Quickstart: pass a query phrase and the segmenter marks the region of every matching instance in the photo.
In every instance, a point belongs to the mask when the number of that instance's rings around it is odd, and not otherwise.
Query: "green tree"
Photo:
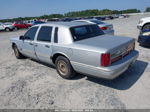
[[[137,9],[129,9],[125,10],[122,10],[121,12],[122,14],[127,13],[140,13],[141,11]]]
[[[146,12],[150,12],[150,7],[147,7],[145,11]]]

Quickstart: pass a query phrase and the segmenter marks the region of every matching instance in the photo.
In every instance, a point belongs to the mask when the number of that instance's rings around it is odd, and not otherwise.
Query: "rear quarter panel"
[[[86,71],[91,70],[91,68],[100,67],[101,60],[99,59],[101,59],[101,55],[100,54],[102,53],[97,52],[93,50],[94,51],[90,50],[81,48],[74,48],[72,49],[73,51],[71,58],[70,56],[71,60],[71,63],[73,67],[75,70],[76,71],[81,73],[85,73],[88,74],[88,72]]]
[[[74,64],[74,62],[78,64],[89,65],[90,66],[94,66],[95,67],[100,66],[100,53],[94,51],[86,50],[88,49],[76,48],[71,49],[73,50],[72,57],[71,55],[71,60]]]
[[[89,50],[83,47],[75,47],[71,44],[61,44],[57,45],[57,44],[52,47],[53,55],[57,53],[59,53],[65,55],[70,61],[73,66],[74,63],[82,65],[93,66],[95,67],[100,66],[100,60],[101,56],[100,58],[101,54],[100,56],[101,53],[95,51]]]

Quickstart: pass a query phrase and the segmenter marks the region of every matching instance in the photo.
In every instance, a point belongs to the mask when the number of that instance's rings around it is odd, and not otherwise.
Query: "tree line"
[[[96,9],[92,9],[90,10],[76,11],[70,12],[63,14],[57,14],[45,15],[37,17],[21,17],[10,19],[6,19],[0,20],[0,22],[6,22],[21,21],[27,20],[38,19],[45,19],[58,18],[73,17],[84,17],[93,16],[108,15],[117,14],[121,14],[136,13],[140,13],[140,10],[136,9],[119,10],[112,10],[106,9],[100,10]],[[148,7],[147,11],[148,11],[150,10]]]
[[[150,12],[150,7],[147,7],[145,12]]]

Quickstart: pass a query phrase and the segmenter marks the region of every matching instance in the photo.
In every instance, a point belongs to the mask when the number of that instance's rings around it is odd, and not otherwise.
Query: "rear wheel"
[[[25,57],[19,52],[19,51],[16,45],[13,46],[13,47],[15,55],[17,59],[21,59]]]
[[[143,26],[142,30],[150,30],[150,24],[147,24]]]
[[[58,73],[62,78],[69,79],[73,78],[75,76],[75,72],[72,67],[69,60],[66,58],[62,56],[60,56],[56,59],[55,66],[56,64],[56,68]]]

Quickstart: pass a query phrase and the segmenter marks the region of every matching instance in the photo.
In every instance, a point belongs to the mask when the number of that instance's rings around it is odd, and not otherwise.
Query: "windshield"
[[[77,41],[85,39],[94,37],[99,36],[104,34],[104,32],[96,25],[88,25],[84,26],[73,27],[70,29],[74,40],[75,41]]]
[[[98,20],[91,20],[91,22],[93,22],[97,24],[105,24],[105,23]]]

